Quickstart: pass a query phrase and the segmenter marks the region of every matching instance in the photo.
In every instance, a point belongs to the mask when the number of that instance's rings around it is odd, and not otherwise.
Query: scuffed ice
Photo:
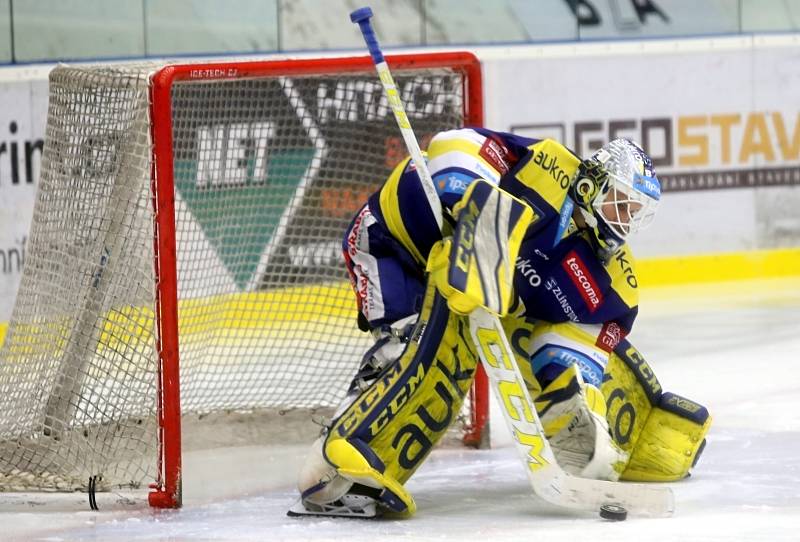
[[[672,486],[676,495],[676,514],[672,519],[630,519],[621,523],[604,522],[595,514],[577,514],[557,509],[535,499],[500,419],[493,420],[495,448],[484,452],[450,448],[437,450],[408,485],[418,504],[418,515],[406,521],[377,520],[371,521],[285,517],[285,511],[297,498],[290,481],[294,462],[288,466],[270,451],[260,452],[277,466],[273,485],[251,493],[209,499],[187,497],[187,507],[178,511],[154,511],[144,508],[131,511],[59,513],[32,511],[0,514],[3,528],[15,540],[180,541],[252,540],[321,541],[329,540],[420,541],[546,540],[550,542],[592,540],[620,542],[665,541],[797,541],[800,526],[800,334],[800,283],[736,287],[735,292],[705,287],[642,297],[642,316],[631,339],[651,363],[665,390],[676,392],[707,405],[716,421],[694,476]],[[283,457],[303,455],[302,446]]]

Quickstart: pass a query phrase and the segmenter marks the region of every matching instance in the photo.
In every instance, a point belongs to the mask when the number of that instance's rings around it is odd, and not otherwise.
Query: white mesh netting
[[[191,80],[174,83],[172,101],[182,407],[183,415],[334,406],[342,396],[369,341],[355,324],[355,304],[341,259],[341,236],[353,213],[406,152],[373,71],[360,73]],[[101,475],[104,487],[136,487],[157,478],[156,392],[157,388],[153,210],[151,180],[149,77],[154,66],[126,67],[57,68],[51,73],[49,110],[41,178],[22,283],[0,357],[0,491],[85,488],[90,476]],[[418,136],[423,139],[441,129],[463,125],[463,75],[441,68],[433,71],[398,71],[394,74]]]

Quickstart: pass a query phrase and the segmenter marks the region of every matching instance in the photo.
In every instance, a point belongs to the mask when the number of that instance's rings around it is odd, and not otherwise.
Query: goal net
[[[180,506],[181,417],[333,407],[341,400],[370,339],[356,328],[356,303],[341,260],[341,237],[354,212],[407,153],[368,57],[350,58],[178,65],[59,66],[52,71],[42,172],[22,281],[0,357],[0,491],[71,490],[153,487],[149,502],[156,506]],[[438,130],[481,123],[480,71],[474,56],[459,53],[388,57],[421,147]],[[469,444],[481,441],[487,388],[482,384],[472,393],[460,431]]]

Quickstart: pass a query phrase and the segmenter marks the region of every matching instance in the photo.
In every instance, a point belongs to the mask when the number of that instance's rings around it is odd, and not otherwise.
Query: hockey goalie
[[[636,264],[626,240],[653,220],[660,198],[660,186],[650,158],[638,144],[625,139],[614,139],[584,160],[555,140],[537,140],[480,128],[468,128],[438,133],[428,146],[427,161],[446,219],[440,230],[411,159],[401,162],[358,212],[343,236],[343,253],[357,301],[359,328],[374,335],[374,345],[365,352],[343,403],[312,448],[299,477],[300,501],[289,514],[371,517],[380,514],[411,516],[416,503],[404,486],[454,420],[479,362],[466,317],[475,307],[493,305],[514,348],[515,357],[559,466],[574,476],[604,480],[675,481],[688,476],[702,450],[711,421],[706,408],[677,395],[664,392],[646,361],[627,340],[638,311]],[[512,281],[487,281],[464,265],[470,254],[478,259],[502,249],[511,255]],[[490,207],[486,201],[505,197],[510,205]],[[479,231],[473,227],[479,219],[485,227]]]

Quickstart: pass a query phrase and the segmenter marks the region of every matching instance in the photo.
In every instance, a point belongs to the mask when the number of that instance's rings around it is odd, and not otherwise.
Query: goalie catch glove
[[[606,409],[605,400],[600,390],[594,386],[585,383],[576,365],[571,365],[546,387],[535,401],[545,432],[559,464],[566,472],[580,477],[616,481],[627,464],[628,454],[618,447],[611,436],[606,418]]]

